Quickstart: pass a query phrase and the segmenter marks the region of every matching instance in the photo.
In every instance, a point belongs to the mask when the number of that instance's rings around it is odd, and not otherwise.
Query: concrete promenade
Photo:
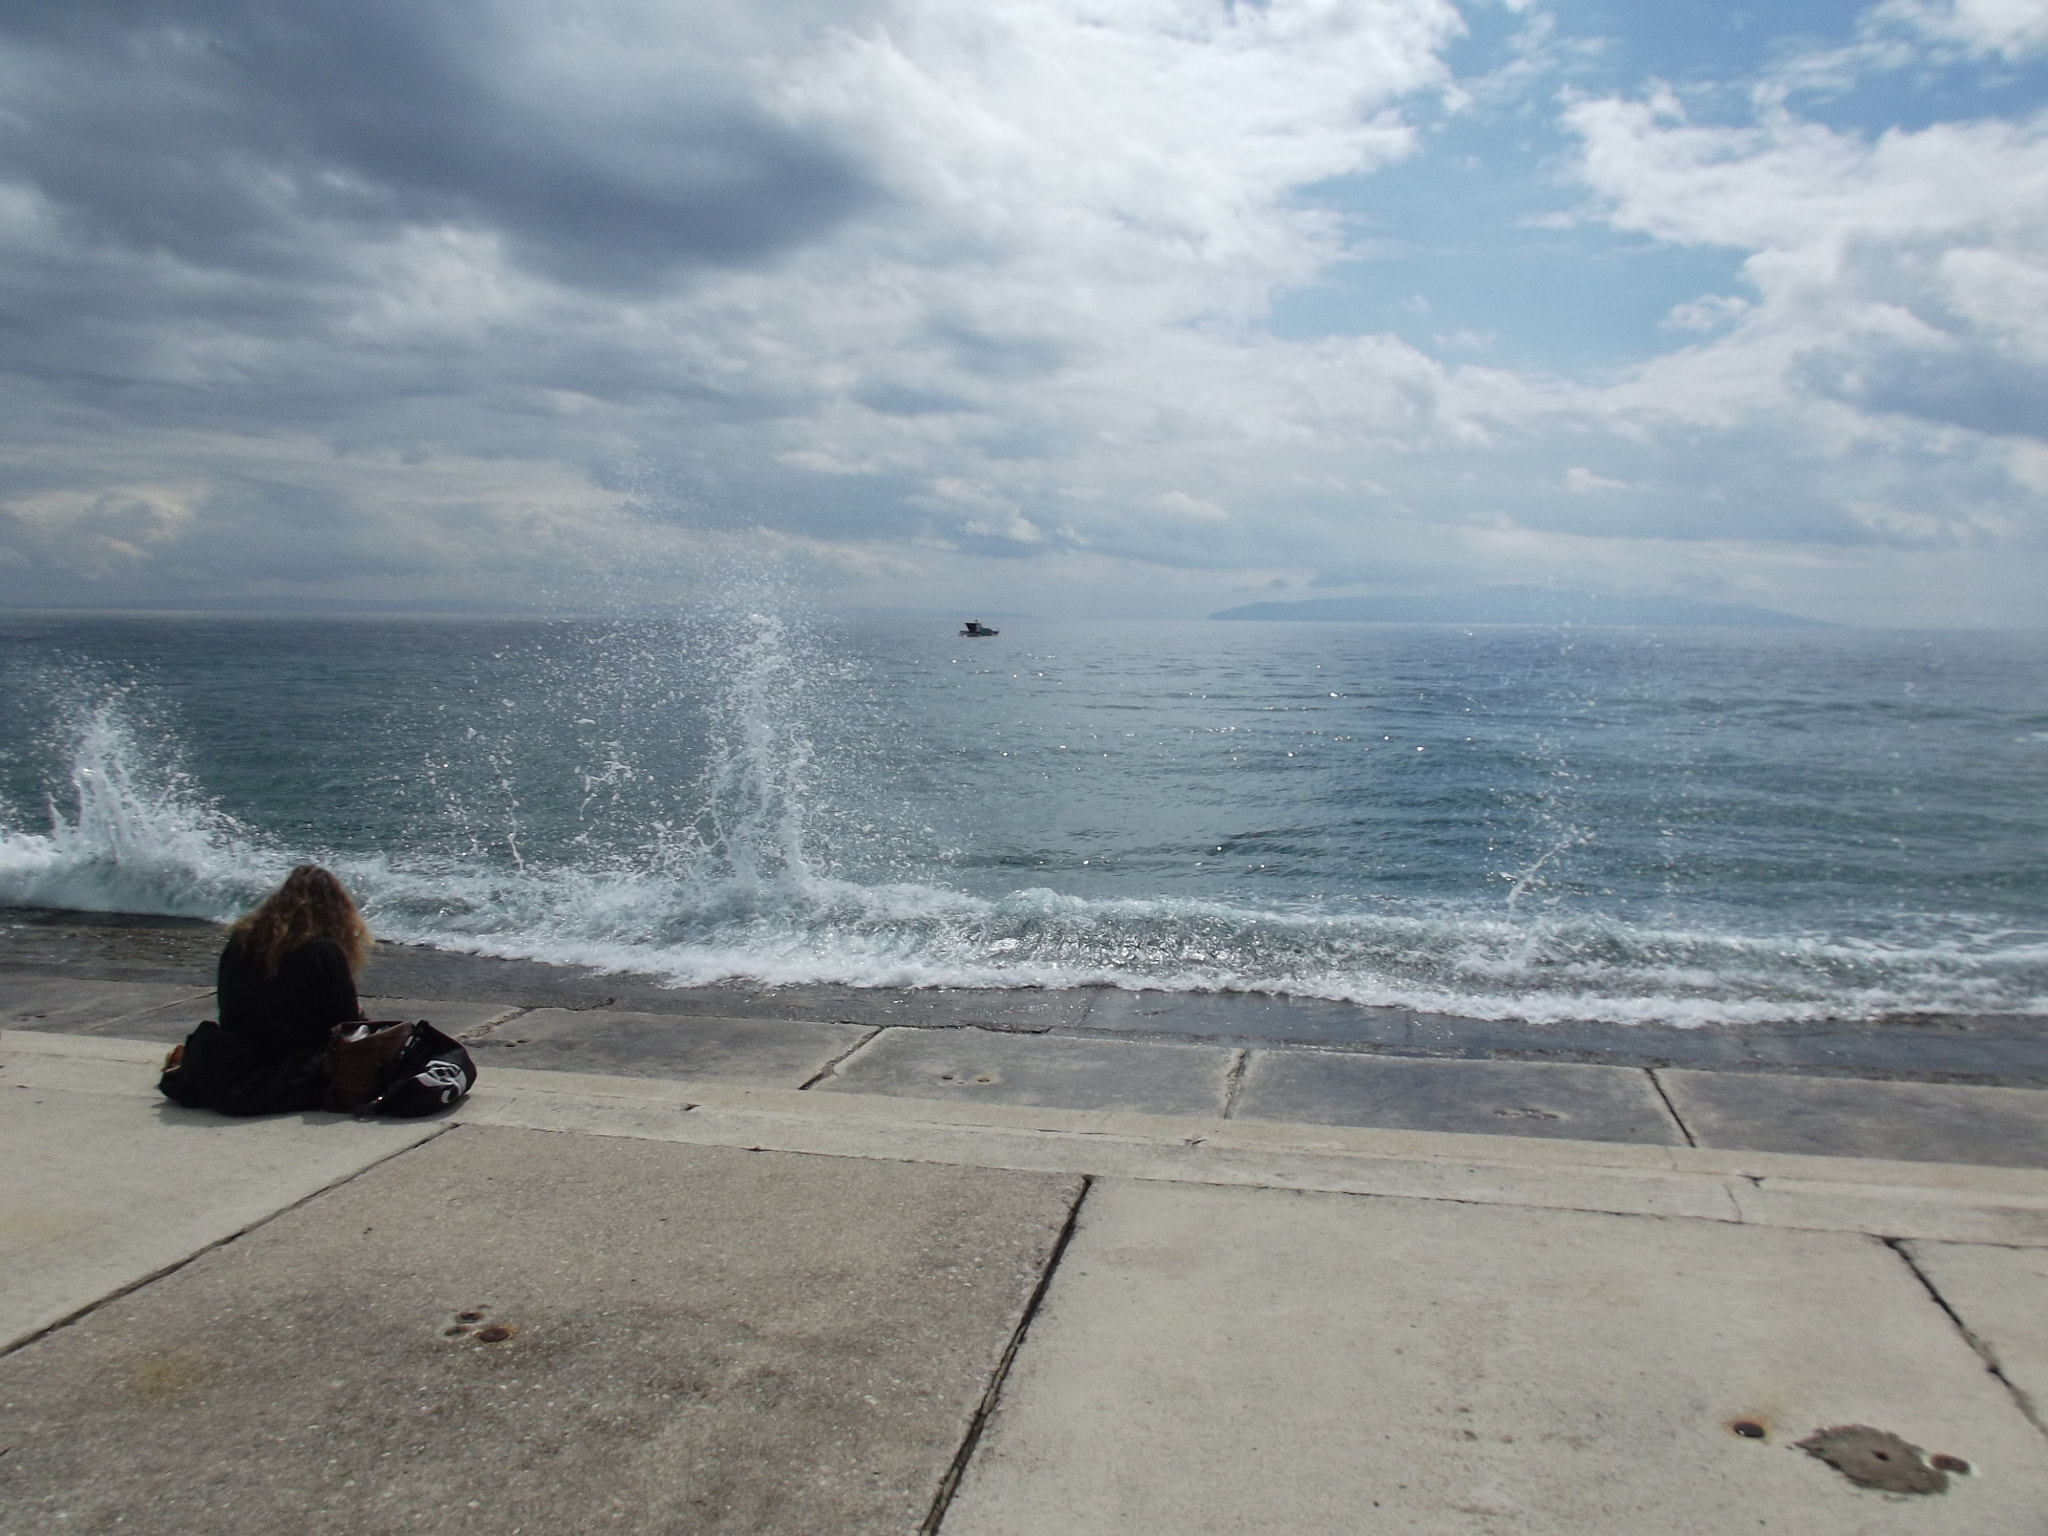
[[[319,1114],[237,1122],[178,1109],[153,1093],[161,1052],[210,1010],[211,929],[0,912],[0,1531],[919,1532],[2048,1533],[2048,1052],[2024,1021],[1938,1020],[1748,1032],[1542,1030],[1261,999],[700,989],[393,948],[376,958],[363,988],[373,1016],[429,1018],[470,1040],[484,1075],[476,1095],[441,1120],[367,1124]],[[1867,1487],[1794,1443],[1842,1424],[1897,1434],[1859,1462]]]

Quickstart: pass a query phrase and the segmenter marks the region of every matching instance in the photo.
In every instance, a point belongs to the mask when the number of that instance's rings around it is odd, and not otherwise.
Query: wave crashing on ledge
[[[1146,988],[1262,992],[1497,1019],[1708,1024],[1939,1013],[2048,1012],[2048,933],[2039,881],[1928,867],[1926,817],[1901,848],[1896,784],[1857,782],[1843,768],[1901,715],[1886,670],[1840,637],[1800,637],[1850,671],[1874,672],[1862,712],[1814,716],[1832,740],[1792,739],[1784,636],[1695,641],[1652,669],[1629,641],[1385,632],[1331,646],[1288,636],[1195,654],[1126,632],[1027,637],[1000,654],[891,626],[833,634],[771,613],[736,611],[659,624],[359,624],[291,629],[249,621],[73,621],[64,648],[10,644],[9,791],[0,818],[0,902],[231,918],[301,858],[330,864],[359,894],[379,936],[467,951],[652,974],[680,984]],[[295,698],[307,714],[251,736],[233,723]],[[2008,757],[2036,769],[2043,753],[2006,728]],[[1713,681],[1734,659],[1749,690]],[[1942,765],[1912,765],[1921,794]]]

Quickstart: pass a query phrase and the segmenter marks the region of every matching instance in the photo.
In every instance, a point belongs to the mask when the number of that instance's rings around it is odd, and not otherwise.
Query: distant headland
[[[1822,621],[1747,604],[1714,602],[1667,597],[1628,597],[1517,586],[1500,586],[1461,592],[1421,595],[1397,594],[1251,603],[1213,613],[1213,620],[1260,620],[1639,627],[1683,627],[1704,626],[1758,628],[1833,627]]]

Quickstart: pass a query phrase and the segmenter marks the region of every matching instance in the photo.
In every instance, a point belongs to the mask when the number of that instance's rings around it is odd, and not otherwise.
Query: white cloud
[[[2048,117],[1941,124],[1866,137],[1777,114],[1755,128],[1694,126],[1670,120],[1642,102],[1577,102],[1566,115],[1585,143],[1582,173],[1614,225],[1678,244],[1731,246],[1748,252],[1743,270],[1759,297],[1745,306],[1714,295],[1673,313],[1674,324],[1734,320],[1726,335],[1653,364],[1623,397],[1702,420],[1814,402],[1854,410],[1831,430],[1867,433],[1900,430],[1893,417],[1998,436],[2037,435],[2048,429],[2039,382],[2021,389],[2010,370],[2046,361],[2042,297],[2048,294]]]
[[[1256,315],[1274,283],[1301,280],[1336,249],[1333,230],[1319,216],[1286,206],[1291,189],[1333,175],[1370,169],[1409,153],[1413,134],[1389,109],[1404,97],[1448,83],[1438,52],[1460,26],[1445,0],[1282,0],[1263,6],[1227,6],[1179,0],[1003,0],[967,8],[937,0],[906,0],[882,27],[849,30],[791,70],[776,94],[794,120],[825,123],[866,149],[868,162],[913,215],[878,243],[885,256],[1000,281],[993,295],[960,280],[949,299],[970,320],[1027,287],[1053,318],[1087,326]]]
[[[0,531],[16,592],[68,580],[588,584],[657,583],[746,539],[828,582],[992,584],[1088,582],[1199,605],[1201,585],[1282,569],[1304,580],[1370,560],[1379,580],[1495,580],[1588,571],[1636,585],[1659,572],[1790,568],[1788,547],[2016,548],[2039,531],[2010,501],[2042,478],[2031,369],[2048,367],[2048,130],[2041,121],[1947,123],[1867,137],[1801,120],[1773,96],[1749,127],[1687,123],[1677,97],[1577,99],[1565,110],[1599,219],[1658,242],[1741,251],[1745,293],[1703,294],[1671,310],[1672,351],[1622,379],[1597,383],[1429,357],[1390,333],[1284,341],[1264,325],[1273,296],[1326,274],[1352,234],[1302,192],[1414,154],[1413,103],[1467,107],[1443,60],[1463,24],[1448,0],[898,0],[707,7],[597,0],[565,13],[516,0],[478,0],[479,35],[454,37],[426,10],[392,9],[399,47],[337,58],[331,7],[273,0],[327,45],[247,80],[109,9],[74,53],[0,29],[0,325]],[[1894,11],[1890,26],[1989,55],[2034,35],[2021,12],[1962,4]],[[1527,10],[1508,71],[1542,74],[1575,48],[1540,6]],[[1440,347],[1503,353],[1443,295]],[[365,132],[361,99],[413,114],[385,137]],[[193,17],[263,15],[255,0],[216,0]]]
[[[2048,362],[2048,264],[2032,254],[1978,247],[1949,249],[1941,254],[1937,279],[1949,309],[2001,349],[2034,361]]]
[[[1753,129],[1687,125],[1659,111],[1656,103],[1609,99],[1576,102],[1564,117],[1583,142],[1582,175],[1606,204],[1609,222],[1671,241],[1735,246],[1761,251],[1811,250],[1840,260],[1856,240],[2033,240],[2048,223],[2048,119],[1935,124],[1921,131],[1891,130],[1871,139],[1782,115]]]
[[[722,13],[616,2],[587,8],[575,27],[497,0],[468,54],[415,16],[402,43],[420,98],[463,120],[420,128],[410,161],[345,137],[361,119],[347,90],[387,91],[389,60],[247,53],[273,77],[204,70],[140,21],[128,43],[155,71],[102,86],[105,52],[53,57],[41,41],[0,49],[0,68],[70,160],[23,139],[0,175],[0,270],[10,273],[29,339],[15,349],[19,432],[82,391],[108,416],[201,398],[250,431],[391,453],[556,455],[602,473],[631,462],[634,500],[677,525],[777,526],[796,536],[1059,540],[1128,534],[1126,513],[1174,489],[1169,459],[1368,426],[1404,433],[1436,386],[1395,382],[1432,368],[1398,347],[1316,353],[1276,346],[1255,327],[1274,288],[1302,280],[1341,248],[1336,225],[1292,200],[1300,185],[1388,163],[1413,146],[1400,102],[1448,84],[1439,51],[1462,25],[1448,0],[1006,0],[973,8],[920,0],[824,13],[764,6],[744,27]],[[219,203],[266,245],[259,257],[198,220],[199,192],[161,215],[188,221],[169,242],[131,240],[133,164],[160,149],[130,129],[139,100],[173,129],[219,133],[252,109],[310,121],[311,152],[289,133],[175,161],[217,167]],[[740,260],[716,248],[719,175],[827,177],[833,209],[808,225],[763,224]],[[511,136],[527,165],[566,178],[553,203],[448,146]],[[626,256],[601,258],[570,212],[584,194]],[[207,439],[217,485],[242,477],[242,451],[217,432]],[[653,221],[668,220],[687,259],[668,281]],[[45,452],[39,474],[102,479],[88,444],[65,471]],[[1098,492],[1050,520],[1037,509],[1078,483]],[[717,80],[707,123],[678,110]],[[702,185],[656,196],[667,168]],[[234,166],[268,174],[251,203]],[[485,178],[471,199],[435,179]],[[751,200],[801,205],[801,186]],[[327,483],[316,461],[285,479]]]
[[[1889,0],[1873,13],[1879,18],[1903,24],[1932,39],[1961,44],[1976,54],[1997,54],[2011,60],[2048,45],[2048,4],[2040,0]]]
[[[1851,552],[1883,547],[1944,563],[1960,619],[1977,616],[1964,591],[2011,593],[2048,577],[2048,518],[2036,486],[2048,419],[2048,118],[1954,122],[1864,135],[1803,120],[1773,99],[1749,127],[1693,123],[1662,93],[1647,100],[1577,100],[1564,115],[1584,145],[1579,170],[1608,224],[1670,244],[1735,249],[1754,298],[1711,293],[1675,308],[1666,323],[1701,336],[1612,383],[1504,396],[1497,442],[1610,448],[1637,497],[1524,498],[1514,520],[1518,532],[1562,556],[1574,537],[1600,540],[1611,571],[1648,565],[1670,572],[1741,546],[1753,570],[1792,570],[1770,552],[1816,551],[1815,568],[1872,572],[1879,562]],[[1607,488],[1581,461],[1550,482],[1568,494]],[[1701,553],[1689,563],[1654,553],[1657,539],[1678,536]],[[1818,590],[1810,575],[1778,594],[1779,605],[1798,607]],[[1901,596],[1899,608],[1868,614],[1882,623],[1929,609]]]

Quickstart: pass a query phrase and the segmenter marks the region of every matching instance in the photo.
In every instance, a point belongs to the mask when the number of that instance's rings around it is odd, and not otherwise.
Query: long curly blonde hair
[[[340,948],[352,973],[359,970],[375,942],[348,892],[334,875],[316,864],[303,864],[293,869],[279,888],[229,929],[231,938],[240,940],[245,951],[262,961],[267,975],[276,975],[285,956],[313,938],[328,938]]]

